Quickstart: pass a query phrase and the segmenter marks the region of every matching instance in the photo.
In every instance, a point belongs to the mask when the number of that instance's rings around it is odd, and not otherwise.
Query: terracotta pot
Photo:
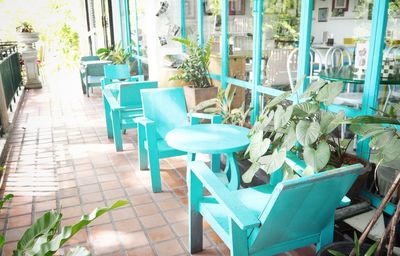
[[[187,107],[188,111],[190,111],[197,105],[201,102],[207,100],[214,98],[216,98],[218,93],[218,88],[216,87],[200,88],[196,88],[189,86],[184,86],[184,93]]]

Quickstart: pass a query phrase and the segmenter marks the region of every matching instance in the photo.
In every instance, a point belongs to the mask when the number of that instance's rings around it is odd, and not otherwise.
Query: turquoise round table
[[[246,149],[250,142],[248,137],[249,129],[239,126],[224,124],[199,124],[195,125],[176,128],[167,133],[165,140],[169,146],[178,150],[183,151],[188,153],[187,161],[194,161],[197,153],[212,155],[212,168],[213,172],[218,173],[220,172],[220,154],[226,154],[226,166],[224,172],[229,181],[228,186],[229,189],[234,190],[238,189],[240,184],[240,174],[235,157],[235,153]]]

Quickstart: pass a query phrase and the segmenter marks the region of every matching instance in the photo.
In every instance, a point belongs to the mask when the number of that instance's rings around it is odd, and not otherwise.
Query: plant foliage
[[[127,49],[123,49],[120,42],[112,48],[111,49],[105,48],[99,48],[96,52],[96,53],[102,61],[103,60],[108,60],[112,62],[114,64],[123,64],[127,63],[130,58],[131,55],[129,53]]]
[[[336,114],[325,111],[324,107],[330,105],[339,94],[343,84],[338,82],[330,83],[323,81],[318,81],[311,84],[301,97],[303,101],[294,105],[290,104],[286,104],[286,99],[291,96],[295,96],[297,90],[294,90],[295,93],[288,92],[276,97],[268,103],[251,130],[250,134],[251,138],[251,142],[246,152],[252,162],[252,166],[242,177],[245,183],[251,182],[255,172],[260,168],[269,174],[281,169],[287,172],[285,175],[292,176],[293,171],[285,162],[287,151],[291,151],[306,162],[307,167],[303,175],[310,174],[327,169],[331,166],[340,167],[343,163],[343,156],[349,144],[341,145],[340,140],[331,135],[332,131],[338,127],[345,118],[343,111]],[[298,82],[298,87],[302,82]]]
[[[62,214],[55,211],[47,212],[41,217],[27,230],[25,232],[17,244],[17,248],[13,251],[13,256],[24,256],[28,255],[33,256],[48,256],[53,255],[72,237],[83,228],[102,215],[112,210],[128,204],[127,200],[121,200],[114,203],[111,207],[96,209],[86,216],[86,214],[82,216],[79,222],[71,226],[66,226],[61,228],[61,224]],[[86,249],[80,248],[75,248],[67,254],[71,256],[76,255],[85,256],[90,254]]]
[[[185,46],[187,50],[187,55],[182,64],[177,68],[181,72],[169,78],[169,80],[179,80],[190,83],[192,84],[194,88],[207,88],[213,86],[210,78],[208,69],[210,62],[211,47],[213,42],[212,36],[206,44],[204,48],[200,47],[197,43],[185,38],[173,38],[173,40],[178,42]]]
[[[247,125],[246,121],[249,115],[251,108],[246,109],[244,101],[240,108],[233,108],[232,104],[236,93],[236,88],[232,90],[232,86],[229,84],[225,90],[220,88],[219,89],[217,97],[212,99],[201,102],[194,108],[194,112],[202,112],[216,114],[222,116],[223,120],[223,123],[231,124],[236,125],[243,126]]]
[[[21,22],[20,25],[19,24],[16,28],[16,31],[22,33],[31,33],[35,32],[35,31],[31,23],[27,22]]]

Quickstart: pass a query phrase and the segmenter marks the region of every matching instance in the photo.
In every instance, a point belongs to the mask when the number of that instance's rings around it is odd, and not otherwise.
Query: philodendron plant
[[[290,178],[294,175],[294,171],[287,162],[287,152],[291,151],[298,157],[304,160],[307,166],[303,173],[305,175],[340,166],[343,162],[343,156],[350,142],[341,145],[340,139],[333,137],[332,133],[341,123],[345,118],[344,112],[340,112],[336,114],[324,110],[324,106],[328,106],[332,104],[335,98],[341,93],[343,86],[342,82],[334,82],[330,83],[321,80],[310,84],[304,94],[298,97],[297,93],[287,92],[274,98],[268,103],[251,130],[251,141],[246,153],[249,157],[252,164],[242,178],[244,182],[249,183],[257,171],[261,169],[268,174],[270,174],[280,169],[284,171],[286,178]],[[296,104],[288,104],[286,99],[290,97],[300,99],[300,103]]]
[[[351,123],[350,130],[356,134],[362,137],[360,141],[367,139],[370,139],[369,146],[372,150],[371,154],[370,161],[377,164],[377,170],[381,165],[395,169],[399,169],[398,162],[400,158],[400,133],[397,128],[400,124],[400,120],[397,114],[400,112],[400,103],[390,104],[388,110],[384,112],[383,111],[375,110],[379,115],[368,115],[360,116],[347,120],[347,123]]]

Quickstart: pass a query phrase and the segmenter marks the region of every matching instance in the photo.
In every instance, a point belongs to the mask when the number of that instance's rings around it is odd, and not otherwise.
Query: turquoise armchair
[[[89,97],[89,89],[95,87],[99,87],[101,86],[101,82],[104,77],[104,66],[110,63],[107,61],[97,61],[99,62],[88,63],[84,63],[84,71],[83,82],[87,96]]]
[[[154,81],[142,81],[140,82],[124,82],[116,84],[117,89],[111,88],[105,88],[103,91],[105,114],[107,130],[107,134],[109,138],[114,138],[115,147],[117,151],[123,151],[122,134],[122,130],[138,127],[134,119],[143,115],[142,106],[142,102],[140,92],[142,89],[157,88],[158,83]]]
[[[91,61],[96,61],[100,60],[98,56],[82,56],[80,60],[80,75],[82,90],[83,93],[86,94],[86,87],[84,81],[86,72],[86,68],[84,64],[84,62]]]
[[[187,113],[184,95],[183,88],[165,88],[161,89],[141,90],[143,109],[143,113],[144,117],[137,120],[138,124],[138,153],[140,169],[143,170],[149,167],[150,171],[153,192],[160,192],[162,188],[160,172],[159,159],[182,155],[186,155],[186,152],[179,151],[170,147],[165,141],[165,137],[168,132],[175,128],[199,123],[200,119],[208,119],[215,123],[221,123],[221,117],[216,115],[207,114]]]
[[[104,90],[104,86],[115,83],[118,83],[123,81],[125,82],[144,81],[144,77],[143,75],[131,76],[130,74],[129,65],[127,64],[109,64],[104,66],[104,77],[101,83],[102,83],[102,87]]]
[[[204,163],[196,161],[190,164],[189,185],[189,248],[191,253],[201,252],[202,248],[203,233],[202,228],[204,218],[230,249],[232,256],[261,255],[274,255],[313,244],[317,245],[318,250],[333,240],[334,220],[334,214],[342,199],[359,175],[363,173],[363,166],[358,164],[336,169],[297,179],[283,181],[275,185],[268,184],[234,191],[230,191],[226,187]],[[204,186],[211,195],[204,197],[203,188]]]

